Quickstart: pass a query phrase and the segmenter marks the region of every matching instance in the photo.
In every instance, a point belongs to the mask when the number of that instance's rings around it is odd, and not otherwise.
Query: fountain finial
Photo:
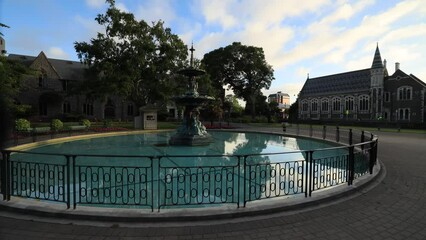
[[[193,48],[193,44],[192,42],[191,47],[189,50],[191,51],[190,66],[191,67],[193,67],[193,52],[196,50]]]

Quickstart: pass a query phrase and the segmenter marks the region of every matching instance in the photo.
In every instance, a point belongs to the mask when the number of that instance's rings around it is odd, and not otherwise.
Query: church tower
[[[386,72],[386,66],[383,64],[378,46],[377,44],[376,48],[371,68],[370,72],[371,72],[370,98],[371,102],[370,106],[371,106],[370,112],[371,114],[372,120],[376,120],[381,118],[383,110],[384,80]]]

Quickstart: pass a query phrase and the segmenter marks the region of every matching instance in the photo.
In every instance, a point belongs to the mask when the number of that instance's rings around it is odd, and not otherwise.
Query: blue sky
[[[300,91],[309,72],[310,78],[342,72],[363,69],[371,66],[376,45],[378,42],[382,57],[387,60],[388,73],[393,74],[395,62],[400,62],[402,71],[413,74],[426,82],[426,0],[408,0],[404,1],[390,0],[243,0],[116,0],[116,5],[119,9],[132,12],[138,20],[142,19],[148,22],[161,20],[188,45],[193,41],[196,50],[195,57],[200,58],[208,52],[236,41],[263,48],[268,62],[273,66],[275,78],[269,90],[264,90],[265,95],[279,91],[289,93],[293,103],[296,94]],[[42,50],[51,58],[78,60],[72,44],[76,41],[88,41],[103,29],[93,20],[98,13],[104,13],[107,6],[103,0],[0,0],[0,22],[9,25],[9,29],[2,29],[8,53],[36,55]]]

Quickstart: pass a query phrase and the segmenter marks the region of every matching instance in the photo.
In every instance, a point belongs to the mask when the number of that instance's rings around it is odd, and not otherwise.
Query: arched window
[[[329,100],[327,99],[322,99],[321,104],[321,111],[324,112],[328,112],[329,110]]]
[[[362,111],[368,111],[369,109],[369,96],[365,95],[363,95],[359,97],[359,110]]]
[[[349,110],[350,111],[354,110],[354,97],[346,97],[345,100],[345,110]]]
[[[336,97],[332,99],[332,110],[336,112],[340,112],[341,110],[341,99],[338,97]]]
[[[318,110],[318,101],[317,99],[313,99],[311,102],[311,111],[313,112],[317,112]]]
[[[412,87],[408,86],[403,86],[399,87],[397,91],[398,93],[398,100],[412,100]]]
[[[410,113],[409,109],[405,109],[405,114],[404,118],[405,120],[409,120],[409,117]]]
[[[302,103],[302,110],[303,112],[307,112],[309,107],[308,105],[308,101],[307,100],[303,100]]]

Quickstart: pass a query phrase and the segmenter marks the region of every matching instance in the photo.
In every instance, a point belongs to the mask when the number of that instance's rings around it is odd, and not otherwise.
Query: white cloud
[[[130,12],[129,10],[124,3],[120,2],[121,3],[117,3],[116,2],[115,7],[123,12]]]
[[[46,53],[49,58],[65,59],[69,59],[69,55],[62,49],[58,47],[50,47]]]
[[[105,0],[86,0],[86,3],[89,7],[94,8],[98,8],[102,7],[105,3]]]
[[[137,7],[137,9],[135,13],[136,18],[138,19],[142,19],[148,23],[155,22],[161,20],[165,21],[166,24],[172,22],[176,17],[176,15],[174,7],[172,6],[172,2],[169,0],[158,1],[156,0],[147,0]]]

